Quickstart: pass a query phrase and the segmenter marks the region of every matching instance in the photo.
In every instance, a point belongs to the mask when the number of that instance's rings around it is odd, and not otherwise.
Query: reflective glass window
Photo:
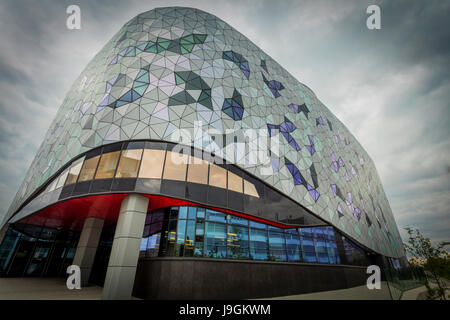
[[[204,222],[202,221],[198,221],[198,219],[196,224],[195,239],[195,248],[194,255],[197,256],[203,256],[204,236]]]
[[[224,224],[226,221],[226,216],[224,213],[220,212],[214,210],[206,209],[206,219],[209,221],[223,222]]]
[[[156,212],[155,212],[151,214],[152,218],[151,223],[154,223],[163,221],[164,217],[164,211],[158,211]]]
[[[55,188],[57,189],[63,186],[65,181],[67,180],[67,178],[69,170],[66,169],[60,176],[58,179],[57,183]]]
[[[3,237],[3,242],[0,243],[0,271],[5,271],[12,257],[17,244],[18,244],[21,234],[11,228],[8,228],[8,229],[4,238]]]
[[[319,264],[320,263],[329,263],[328,254],[327,249],[326,240],[321,238],[316,238],[315,241],[315,248]]]
[[[187,180],[189,182],[197,183],[202,184],[208,184],[208,169],[209,163],[206,161],[194,157],[190,157],[190,163],[189,161]]]
[[[210,222],[206,222],[205,225],[205,236],[204,240],[205,244],[205,252],[204,256],[212,258],[226,258],[226,225],[224,224]]]
[[[285,233],[286,241],[286,245],[288,261],[292,262],[296,262],[301,261],[301,255],[300,240],[298,232],[294,229],[293,231],[288,231]]]
[[[367,264],[365,257],[365,254],[363,250],[354,244],[345,237],[342,237],[344,249],[346,257],[347,262],[350,264],[357,265],[361,265],[363,266]]]
[[[338,264],[340,261],[333,227],[319,227],[283,229],[230,214],[226,214],[215,210],[192,206],[180,206],[157,211],[147,215],[140,249],[147,251],[143,254],[148,257],[157,256],[174,256],[243,259],[289,262],[330,263]],[[365,265],[365,252],[343,236],[345,250],[350,264]],[[164,219],[166,211],[168,220]]]
[[[195,219],[196,217],[196,213],[197,207],[195,207],[191,206],[193,207],[188,207],[188,219]]]
[[[274,231],[283,233],[284,231],[284,229],[271,225],[267,225],[268,230],[272,230]]]
[[[178,218],[179,208],[180,207],[171,207],[170,210],[170,219],[176,219]]]
[[[269,230],[269,249],[270,255],[269,260],[278,261],[286,261],[286,252],[284,234],[285,233],[281,232],[273,231]]]
[[[174,256],[175,254],[176,232],[177,234],[177,220],[170,220],[168,226],[167,248],[167,255],[170,256]]]
[[[301,231],[301,243],[302,249],[303,259],[305,262],[316,263],[317,261],[317,257],[316,257],[314,241],[313,234],[311,230],[311,228],[302,228]]]
[[[246,180],[244,180],[244,194],[259,198],[259,195],[256,188],[254,184]]]
[[[174,245],[172,256],[184,256],[185,242],[186,224],[186,220],[178,220],[177,222],[176,237],[176,242]]]
[[[64,185],[68,185],[71,184],[76,183],[76,182],[82,166],[83,165],[84,157],[80,159],[73,163],[68,172],[68,175]]]
[[[133,178],[137,177],[143,149],[133,149],[131,150],[123,150],[120,157],[120,159],[115,178]]]
[[[255,228],[262,229],[266,229],[267,227],[267,225],[262,223],[257,222],[252,220],[249,220],[250,227]]]
[[[178,220],[177,233],[177,243],[179,244],[183,244],[185,240],[186,222],[186,220]]]
[[[107,154],[102,154],[95,177],[95,179],[104,179],[113,178],[116,168],[118,160],[120,155],[120,151],[114,151],[116,152],[105,153]]]
[[[203,218],[204,220],[205,216],[205,208],[202,208],[198,207],[197,210],[197,217],[199,218]]]
[[[188,220],[187,223],[186,230],[186,234],[185,247],[184,256],[192,256],[194,255],[195,235],[195,231],[196,221],[194,220]]]
[[[304,262],[315,263],[317,262],[317,258],[316,257],[315,252],[305,251],[304,250],[303,255]]]
[[[144,237],[144,235],[141,239],[140,249],[140,253],[139,255],[140,257],[144,257],[146,252],[147,248],[148,237]]]
[[[312,228],[302,228],[301,231],[301,235],[305,237],[311,237],[311,238],[313,237],[313,233],[311,229]]]
[[[149,257],[154,257],[158,256],[159,248],[160,244],[161,232],[157,232],[159,233],[152,234],[148,239],[146,252],[146,256]]]
[[[249,232],[247,227],[238,226],[236,225],[228,225],[227,240],[228,257],[235,259],[249,259]]]
[[[164,170],[164,179],[181,181],[185,181],[186,177],[186,171],[188,159],[188,155],[174,152],[170,151],[167,151]]]
[[[228,171],[228,189],[237,192],[242,193],[243,191],[243,178],[230,171]]]
[[[244,180],[244,195],[243,199],[244,205],[244,212],[255,215],[260,216],[269,211],[267,207],[265,206],[264,201],[264,187],[263,183],[245,173],[243,174]]]
[[[333,227],[324,227],[322,228],[324,233],[325,234],[327,239],[331,240],[335,240]]]
[[[77,248],[69,248],[67,253],[66,255],[66,259],[73,259],[75,255],[76,249]]]
[[[184,206],[180,207],[179,206],[178,217],[180,219],[186,219],[187,217],[188,207]]]
[[[161,220],[160,222],[156,222],[152,223],[149,227],[150,227],[149,230],[150,235],[152,235],[156,233],[161,231],[163,222]]]
[[[250,258],[256,260],[268,260],[268,251],[267,232],[266,230],[252,229],[250,229]]]
[[[318,238],[323,239],[325,238],[324,234],[322,230],[322,227],[314,227],[316,228],[311,228],[311,232],[312,232],[314,238]]]
[[[249,222],[250,221],[244,218],[233,215],[228,215],[228,223],[230,224],[237,225],[248,226]]]
[[[340,262],[340,260],[338,252],[337,245],[335,241],[327,241],[327,250],[329,262],[333,264],[339,264]]]
[[[91,180],[93,179],[95,172],[100,156],[96,156],[94,157],[84,161],[83,165],[78,178],[78,182],[86,181]]]
[[[142,162],[139,173],[139,178],[146,178],[161,179],[163,169],[165,154],[165,150],[161,150],[145,149],[143,153]]]
[[[227,179],[227,173],[226,169],[214,164],[210,164],[209,169],[210,167],[209,176],[209,185],[217,187],[226,189]]]

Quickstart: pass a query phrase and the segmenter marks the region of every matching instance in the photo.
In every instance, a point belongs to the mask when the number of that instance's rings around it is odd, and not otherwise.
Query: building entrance
[[[0,247],[0,270],[2,275],[9,277],[52,277],[65,276],[67,267],[71,264],[74,256],[79,236],[79,232],[70,231],[45,228],[37,226],[16,224],[10,226]]]

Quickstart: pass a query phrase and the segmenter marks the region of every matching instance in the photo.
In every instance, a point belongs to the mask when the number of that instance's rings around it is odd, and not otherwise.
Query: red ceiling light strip
[[[104,219],[110,222],[116,222],[118,217],[122,200],[130,194],[107,194],[103,195],[93,195],[71,199],[57,203],[19,221],[21,223],[44,226],[52,228],[65,228],[73,230],[81,230],[84,220],[88,217],[95,217]],[[165,196],[141,194],[149,199],[149,203],[148,212],[167,207],[178,206],[196,206],[218,211],[228,214],[238,216],[250,220],[284,229],[292,228],[296,227],[264,219],[250,215],[212,206],[200,204],[185,200]]]

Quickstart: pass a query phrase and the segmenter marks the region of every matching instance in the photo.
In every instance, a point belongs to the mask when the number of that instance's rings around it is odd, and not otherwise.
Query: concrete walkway
[[[263,299],[261,300],[389,300],[391,299],[388,286],[386,282],[381,282],[381,289],[377,290],[369,290],[365,285],[346,289],[327,291],[312,293],[295,295],[285,296]]]
[[[94,286],[85,287],[79,290],[69,290],[66,286],[65,279],[57,278],[0,278],[0,300],[99,300],[101,297],[102,287]],[[382,282],[380,290],[368,290],[366,286],[362,286],[346,289],[305,294],[262,299],[260,300],[358,300],[391,300],[386,282]],[[403,292],[402,300],[415,300],[420,298],[426,290],[425,286]]]
[[[69,290],[66,286],[66,279],[56,278],[0,278],[0,300],[99,300],[101,297],[102,288],[97,286],[91,286],[83,288],[79,290]]]
[[[420,286],[420,287],[410,290],[403,292],[401,299],[402,300],[423,300],[426,294],[427,290],[428,289],[424,286]]]
[[[401,300],[425,300],[427,299],[428,291],[425,285],[417,288],[407,291],[404,292],[401,298]],[[450,286],[450,281],[445,279],[441,279],[444,284],[445,287],[449,288]],[[436,282],[434,282],[430,280],[430,284],[432,288],[436,288],[437,286]],[[446,291],[446,296],[449,296],[450,291],[448,288]]]
[[[286,296],[263,299],[264,300],[391,300],[390,292],[386,282],[381,282],[381,290],[370,290],[365,286],[360,286],[347,289],[320,292],[305,294]],[[422,286],[417,288],[403,292],[401,300],[421,300],[426,292],[427,290],[425,286]]]

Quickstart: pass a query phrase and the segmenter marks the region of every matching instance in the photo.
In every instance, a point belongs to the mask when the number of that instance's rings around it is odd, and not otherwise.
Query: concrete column
[[[125,198],[122,202],[119,216],[116,228],[105,281],[102,293],[102,299],[108,300],[131,299],[139,255],[140,245],[145,223],[149,199],[140,195],[132,194]]]
[[[77,265],[80,267],[81,275],[81,286],[85,288],[88,284],[89,278],[91,272],[100,238],[102,231],[104,223],[104,219],[90,217],[85,220],[76,251],[73,262],[73,265]]]

